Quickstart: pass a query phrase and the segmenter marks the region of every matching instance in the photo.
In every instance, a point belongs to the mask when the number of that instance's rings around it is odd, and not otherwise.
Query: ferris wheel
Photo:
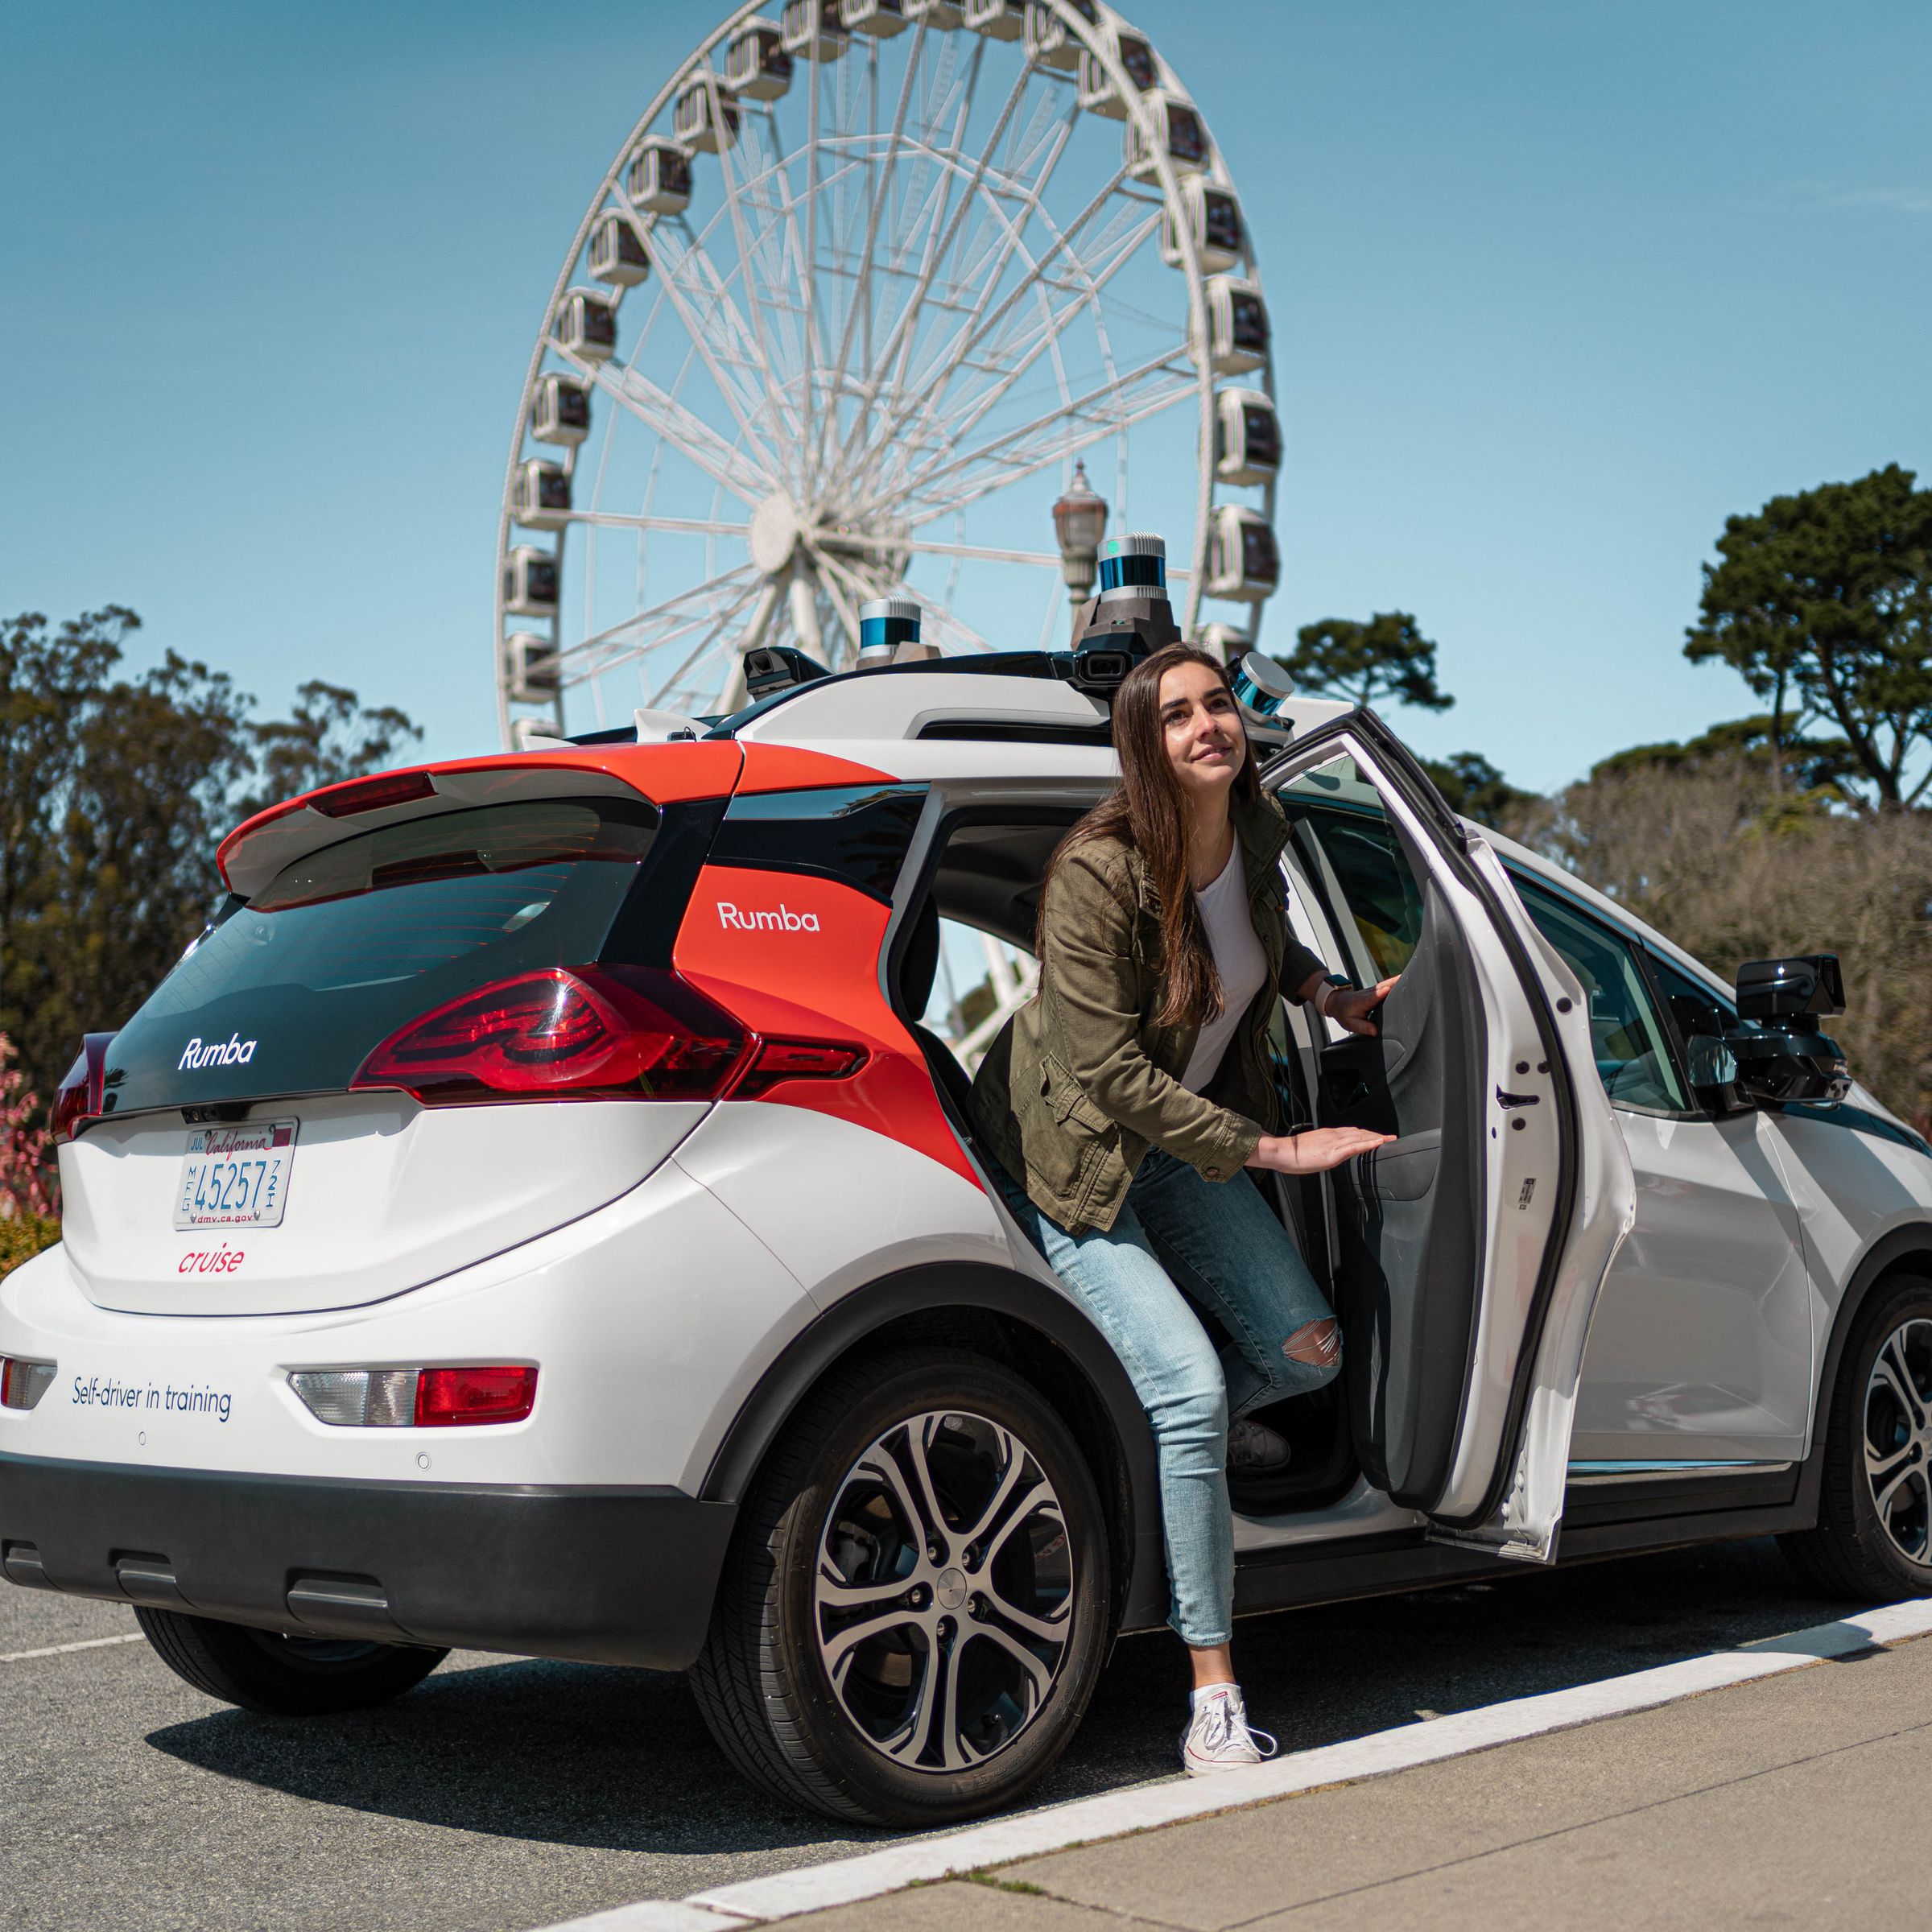
[[[785,643],[837,670],[857,659],[861,604],[883,596],[914,598],[941,652],[1049,646],[1063,640],[1067,595],[1085,595],[1105,518],[1164,531],[1188,634],[1245,650],[1281,571],[1272,521],[1282,438],[1274,401],[1269,318],[1241,201],[1199,108],[1150,40],[1096,0],[755,0],[710,32],[650,103],[589,200],[547,308],[519,402],[499,530],[496,658],[503,738],[626,724],[639,706],[704,716],[744,702],[743,653]]]

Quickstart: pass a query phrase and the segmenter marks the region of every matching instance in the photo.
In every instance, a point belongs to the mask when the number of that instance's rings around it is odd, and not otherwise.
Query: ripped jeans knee
[[[1342,1340],[1338,1320],[1331,1315],[1305,1323],[1289,1335],[1279,1346],[1283,1364],[1282,1385],[1291,1393],[1307,1393],[1333,1381],[1340,1372],[1342,1361]]]

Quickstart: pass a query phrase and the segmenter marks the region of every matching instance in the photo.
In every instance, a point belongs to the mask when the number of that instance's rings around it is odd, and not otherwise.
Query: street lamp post
[[[1068,490],[1053,505],[1052,515],[1071,605],[1075,613],[1092,594],[1096,573],[1098,548],[1105,529],[1108,505],[1090,486],[1083,462],[1077,462]]]

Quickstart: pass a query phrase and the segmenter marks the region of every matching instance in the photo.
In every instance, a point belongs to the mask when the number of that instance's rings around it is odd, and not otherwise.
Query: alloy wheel
[[[1913,1564],[1932,1565],[1932,1320],[1917,1317],[1897,1326],[1878,1349],[1868,1378],[1864,1414],[1864,1461],[1872,1500],[1880,1525],[1897,1550]]]
[[[853,1463],[836,1488],[819,1542],[814,1584],[814,1621],[820,1657],[832,1691],[857,1733],[884,1757],[909,1770],[954,1773],[984,1762],[1010,1746],[1044,1709],[1069,1649],[1076,1582],[1062,1505],[1038,1459],[1013,1432],[980,1416],[951,1410],[922,1412],[884,1430]]]

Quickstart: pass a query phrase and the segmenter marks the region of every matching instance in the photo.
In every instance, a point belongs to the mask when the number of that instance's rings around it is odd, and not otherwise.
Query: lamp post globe
[[[1097,551],[1105,529],[1108,505],[1090,486],[1084,462],[1077,462],[1067,491],[1053,505],[1052,515],[1070,601],[1076,608],[1092,594],[1097,565]]]

